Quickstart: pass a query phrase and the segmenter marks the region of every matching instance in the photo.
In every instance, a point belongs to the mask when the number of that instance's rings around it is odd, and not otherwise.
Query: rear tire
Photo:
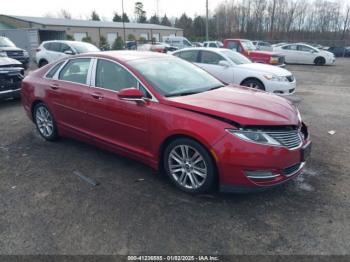
[[[58,139],[58,131],[57,127],[56,122],[52,114],[48,108],[44,103],[39,103],[35,105],[33,112],[33,116],[34,122],[40,135],[46,140],[49,141],[54,141]]]
[[[253,79],[248,79],[243,81],[241,85],[244,86],[265,91],[265,88],[263,84],[260,80],[256,79],[251,78]]]
[[[174,185],[183,191],[194,194],[199,194],[207,192],[214,186],[216,179],[216,170],[214,162],[207,150],[200,143],[188,138],[180,138],[171,142],[165,149],[163,157],[163,164],[166,174]]]
[[[325,58],[321,57],[317,57],[314,61],[314,64],[318,66],[322,66],[325,65],[326,61],[325,62]]]

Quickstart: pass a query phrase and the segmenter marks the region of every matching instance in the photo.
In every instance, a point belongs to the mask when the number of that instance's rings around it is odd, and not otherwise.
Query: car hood
[[[281,54],[277,52],[267,51],[260,51],[256,50],[254,51],[248,51],[249,54],[261,56],[271,57],[272,56],[281,56]]]
[[[0,67],[13,66],[17,66],[22,67],[22,63],[21,63],[18,61],[14,59],[6,57],[0,57]]]
[[[335,55],[333,53],[328,51],[322,50],[320,50],[320,53],[326,56],[332,57]]]
[[[7,51],[22,51],[24,50],[17,47],[0,47],[0,50]]]
[[[292,73],[285,69],[279,67],[266,64],[258,63],[250,63],[248,64],[242,64],[237,66],[240,68],[245,69],[253,71],[257,71],[261,73],[272,74],[279,76],[288,76],[292,75]]]
[[[281,97],[268,93],[244,87],[236,86],[227,86],[222,88],[217,89],[192,95],[166,98],[167,103],[172,106],[220,118],[224,118],[244,126],[272,126],[295,125],[299,125],[298,115],[295,107],[287,100]]]

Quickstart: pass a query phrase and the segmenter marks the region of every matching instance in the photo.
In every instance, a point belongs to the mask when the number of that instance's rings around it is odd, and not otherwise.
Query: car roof
[[[192,47],[190,48],[186,48],[175,51],[174,53],[178,53],[188,51],[211,51],[217,53],[221,53],[229,51],[235,52],[233,51],[225,48],[221,48],[205,47]]]
[[[80,55],[74,57],[92,57],[90,56],[97,57],[115,59],[126,62],[127,61],[142,59],[154,58],[158,58],[173,57],[173,56],[156,52],[146,51],[103,51],[99,52],[95,52],[87,53]]]
[[[77,41],[61,40],[51,40],[47,41],[43,41],[42,44],[56,42],[61,43],[72,44],[77,43],[92,44],[90,43],[81,41]]]

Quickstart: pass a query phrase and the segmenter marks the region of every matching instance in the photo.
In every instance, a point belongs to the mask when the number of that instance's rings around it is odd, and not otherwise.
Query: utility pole
[[[122,0],[122,15],[123,31],[123,36],[124,44],[125,46],[126,38],[126,33],[125,26],[124,7],[124,0]]]
[[[208,4],[208,0],[206,0],[206,41],[209,41],[209,27],[208,29],[209,25],[209,15]]]

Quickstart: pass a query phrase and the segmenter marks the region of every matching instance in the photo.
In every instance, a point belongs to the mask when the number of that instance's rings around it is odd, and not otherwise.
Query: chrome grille
[[[302,142],[301,137],[298,131],[287,131],[283,132],[265,132],[274,139],[278,141],[282,145],[290,149],[295,148],[301,145]]]

